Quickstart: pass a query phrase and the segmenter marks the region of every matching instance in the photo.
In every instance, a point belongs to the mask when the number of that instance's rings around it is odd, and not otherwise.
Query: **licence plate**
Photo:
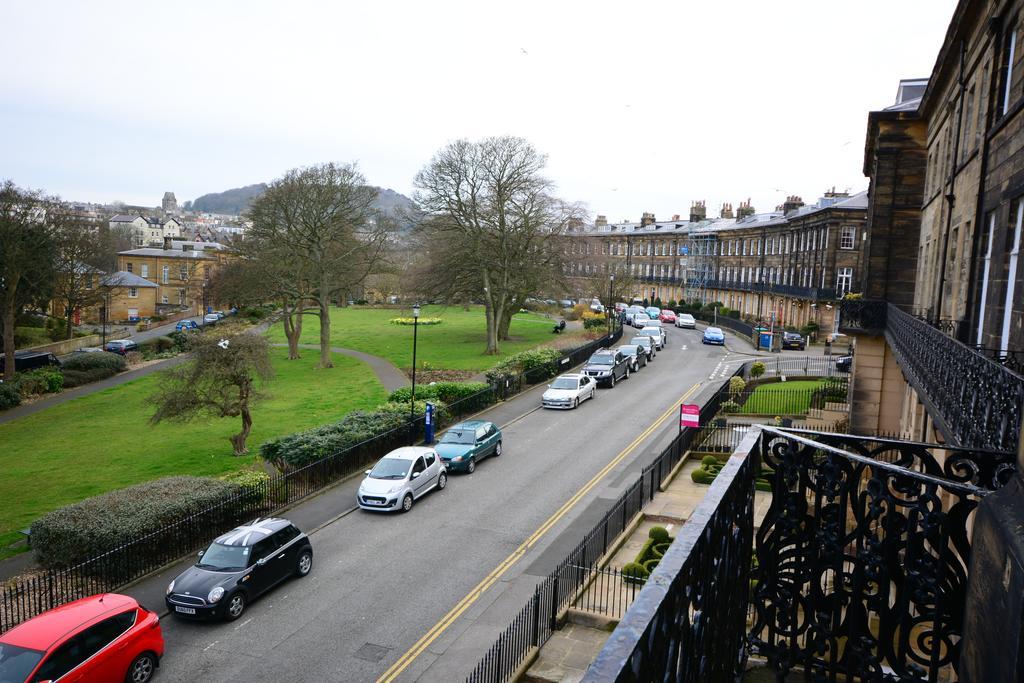
[[[196,614],[195,608],[191,608],[179,606],[175,606],[175,610],[180,613],[192,615]]]

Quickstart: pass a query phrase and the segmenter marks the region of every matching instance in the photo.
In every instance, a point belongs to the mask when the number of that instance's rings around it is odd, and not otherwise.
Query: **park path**
[[[331,347],[331,352],[353,357],[368,364],[389,393],[411,384],[409,378],[400,370],[386,359],[359,351],[340,347]],[[319,350],[319,345],[311,344],[299,344],[300,349]],[[279,347],[287,347],[287,344],[279,343],[272,346]]]

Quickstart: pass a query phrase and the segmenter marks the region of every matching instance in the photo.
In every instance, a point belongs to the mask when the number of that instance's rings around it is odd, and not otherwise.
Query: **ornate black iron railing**
[[[840,327],[843,331],[858,334],[884,334],[908,382],[914,387],[936,425],[950,442],[965,447],[998,450],[1015,450],[1019,439],[1024,395],[1024,377],[1011,369],[978,353],[939,330],[892,305],[879,301],[850,300],[842,302]]]
[[[832,300],[836,298],[836,293],[834,289],[828,288],[806,287],[797,285],[789,285],[778,283],[730,280],[721,280],[712,278],[707,280],[702,284],[707,288],[731,290],[781,295],[812,300]]]

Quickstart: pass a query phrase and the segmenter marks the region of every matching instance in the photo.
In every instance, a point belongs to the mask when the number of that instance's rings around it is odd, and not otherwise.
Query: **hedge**
[[[117,374],[116,370],[109,368],[104,368],[100,367],[89,370],[63,370],[64,379],[63,388],[68,389],[73,388],[112,377]]]
[[[419,318],[418,323],[416,318],[400,317],[389,320],[391,324],[412,326],[417,325],[437,325],[443,322],[442,318],[435,317]]]
[[[111,369],[115,372],[120,372],[126,369],[127,364],[125,358],[117,353],[104,352],[82,353],[73,354],[67,360],[63,361],[62,366],[65,370],[79,370],[83,371],[101,368]]]
[[[437,399],[449,405],[480,393],[490,387],[486,382],[463,382],[443,381],[417,387],[416,398],[422,400],[430,400]],[[411,396],[411,387],[403,387],[392,392],[388,398],[388,402],[408,404]],[[487,403],[493,402],[493,395]]]
[[[73,565],[156,531],[162,527],[208,508],[243,490],[238,484],[203,477],[179,476],[160,479],[93,497],[46,514],[31,525],[32,543],[38,563],[47,568]],[[147,548],[137,548],[139,562],[147,555]],[[154,555],[160,553],[162,548],[153,548]]]
[[[20,392],[16,386],[10,383],[0,383],[0,410],[6,410],[15,407],[21,403],[21,396]]]
[[[558,362],[562,357],[562,353],[556,349],[546,348],[541,348],[521,352],[508,357],[486,372],[486,377],[491,384],[504,384],[506,379],[514,377],[520,374],[529,374],[529,381],[535,383],[555,376],[558,371]]]
[[[47,393],[59,393],[64,385],[65,377],[59,369],[51,367],[45,367],[17,374],[11,385],[17,389],[23,398],[40,395]]]

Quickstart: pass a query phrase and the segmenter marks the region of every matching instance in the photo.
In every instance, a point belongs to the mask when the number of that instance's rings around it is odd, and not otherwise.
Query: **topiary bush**
[[[101,368],[110,369],[116,372],[120,372],[126,369],[127,364],[125,358],[118,354],[106,352],[96,352],[94,353],[79,353],[71,355],[62,365],[65,370],[91,370]]]
[[[732,398],[743,392],[746,386],[746,382],[739,376],[730,377],[729,384],[729,393]]]
[[[749,372],[750,376],[755,379],[760,377],[764,374],[766,369],[764,363],[760,361],[755,361],[751,366]]]
[[[666,528],[659,526],[654,526],[649,531],[648,535],[650,539],[661,542],[669,541],[670,536],[668,531]]]
[[[0,410],[6,410],[20,405],[22,397],[18,387],[9,383],[4,383],[0,382]]]
[[[621,572],[624,582],[634,584],[640,584],[644,583],[651,573],[644,565],[636,562],[629,562],[622,568]]]
[[[31,524],[32,542],[38,563],[47,568],[71,566],[157,531],[162,527],[211,507],[242,491],[238,484],[203,477],[181,476],[160,479],[93,497],[48,513]],[[134,557],[141,565],[148,557],[162,557],[163,548],[156,542],[152,547],[140,543],[133,551]]]

